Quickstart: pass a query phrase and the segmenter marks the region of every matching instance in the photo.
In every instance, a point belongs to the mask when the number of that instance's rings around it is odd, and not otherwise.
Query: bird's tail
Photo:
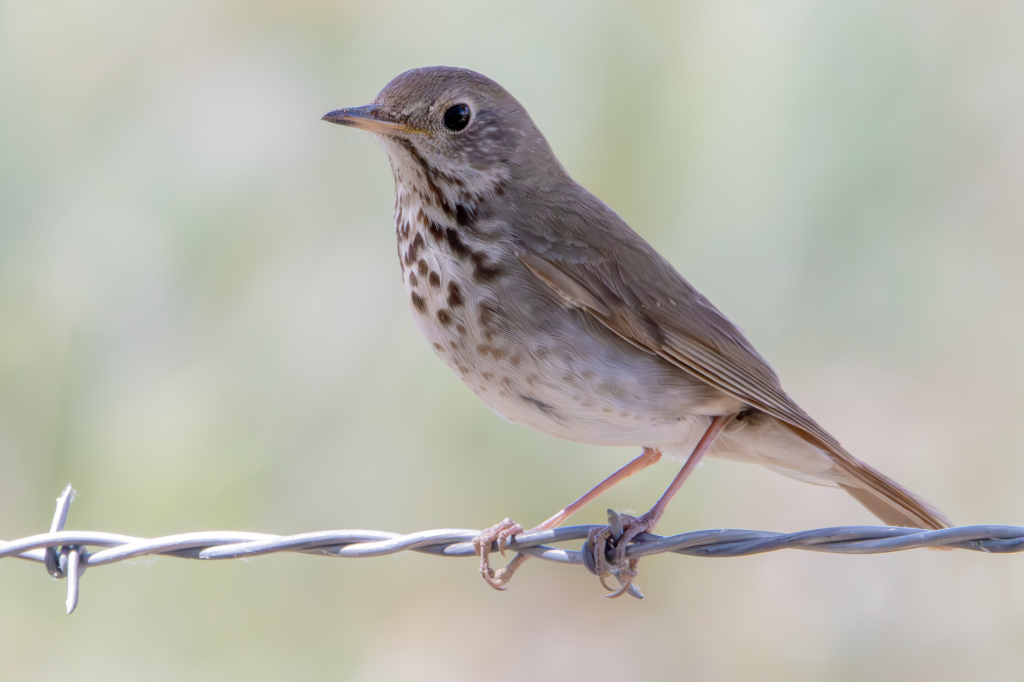
[[[927,501],[911,492],[890,478],[868,465],[848,455],[844,459],[835,462],[836,468],[845,474],[844,479],[839,481],[839,486],[884,522],[892,526],[901,526],[935,530],[949,527],[953,524],[948,518]]]
[[[818,485],[839,486],[888,525],[926,529],[942,529],[952,525],[949,519],[928,502],[908,490],[895,481],[853,456],[831,437],[821,437],[790,425],[769,415],[756,413],[741,421],[736,421],[717,440],[709,455],[759,464],[793,478]],[[688,456],[693,444],[683,444],[678,449],[678,455]],[[671,447],[663,450],[671,455],[676,454]]]

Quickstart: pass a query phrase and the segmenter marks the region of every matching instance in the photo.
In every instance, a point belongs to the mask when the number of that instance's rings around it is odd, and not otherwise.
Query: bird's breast
[[[482,236],[429,202],[422,193],[399,186],[395,214],[400,265],[412,319],[440,358],[491,408],[506,419],[558,437],[581,442],[610,445],[651,445],[675,441],[692,430],[691,417],[732,409],[731,405],[717,405],[725,396],[655,356],[640,351],[553,294],[523,266],[503,242]]]

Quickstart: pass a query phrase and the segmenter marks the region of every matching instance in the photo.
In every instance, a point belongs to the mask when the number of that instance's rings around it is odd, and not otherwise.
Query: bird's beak
[[[340,109],[332,111],[323,116],[322,120],[341,125],[350,126],[376,134],[393,135],[403,133],[411,133],[418,132],[416,129],[402,123],[392,120],[382,111],[378,105],[371,104],[364,106]]]

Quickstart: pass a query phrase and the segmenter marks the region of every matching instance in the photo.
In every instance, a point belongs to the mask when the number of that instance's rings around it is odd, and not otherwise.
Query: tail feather
[[[929,503],[908,490],[893,480],[849,453],[815,424],[811,422],[826,438],[803,428],[786,424],[798,436],[817,447],[832,460],[834,468],[841,476],[833,480],[870,511],[890,525],[935,530],[947,528],[953,525],[949,519]]]
[[[849,482],[840,482],[840,486],[855,499],[888,525],[937,530],[951,526],[952,522],[932,505],[868,465],[847,455],[848,459],[837,461],[837,467],[849,476]]]
[[[950,527],[952,522],[928,502],[908,490],[893,480],[849,453],[834,439],[807,418],[814,430],[799,427],[768,414],[755,412],[743,420],[736,420],[719,438],[708,455],[760,464],[785,475],[807,482],[840,487],[888,525],[937,530]],[[694,444],[686,443],[673,449],[682,457],[688,456]],[[673,447],[662,449],[672,455]]]

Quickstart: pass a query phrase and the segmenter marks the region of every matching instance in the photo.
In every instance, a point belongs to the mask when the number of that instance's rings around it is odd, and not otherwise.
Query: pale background
[[[480,69],[521,98],[573,176],[611,205],[749,334],[800,403],[854,452],[928,498],[958,522],[1024,524],[1024,303],[1024,7],[1018,3],[920,2],[476,3],[4,0],[0,4],[0,538],[44,532],[57,494],[69,480],[79,489],[68,527],[152,536],[213,528],[288,533],[334,528],[422,529],[487,526],[508,515],[536,524],[636,453],[562,443],[506,423],[489,412],[432,354],[407,317],[393,241],[391,176],[385,155],[367,135],[320,122],[327,110],[368,102],[391,77],[410,67],[442,63]],[[640,566],[647,601],[606,602],[597,581],[581,570],[531,562],[503,595],[480,582],[473,562],[416,555],[346,561],[289,555],[222,563],[146,560],[88,571],[78,612],[63,615],[64,588],[33,563],[0,560],[0,675],[3,679],[202,680],[245,679],[429,680],[618,679],[909,680],[1018,680],[1024,659],[1024,557],[918,551],[871,558],[788,552],[742,559],[653,558]],[[696,474],[661,524],[662,532],[724,527],[795,530],[875,521],[850,498],[748,466],[712,460]],[[579,521],[599,523],[607,506],[645,510],[675,473],[662,463],[586,510]]]

